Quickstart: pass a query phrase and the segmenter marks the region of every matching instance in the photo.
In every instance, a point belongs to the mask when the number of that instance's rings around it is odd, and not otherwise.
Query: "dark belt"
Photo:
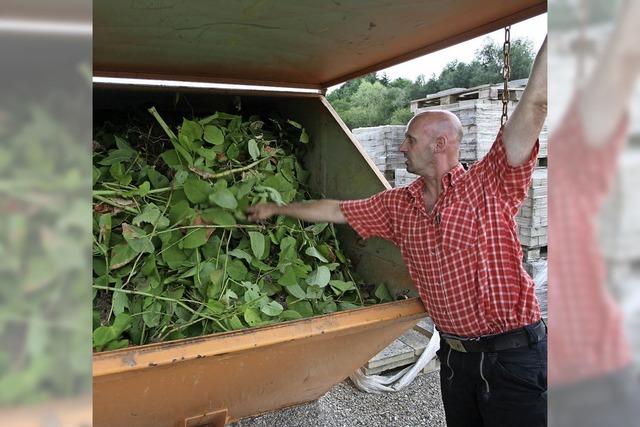
[[[473,338],[469,338],[443,333],[440,334],[441,338],[454,350],[461,352],[493,352],[524,347],[540,341],[546,336],[547,328],[542,320],[534,324],[504,333]]]

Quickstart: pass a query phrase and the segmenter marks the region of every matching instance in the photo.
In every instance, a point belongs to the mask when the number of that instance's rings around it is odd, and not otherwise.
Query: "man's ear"
[[[446,139],[444,136],[440,136],[435,138],[434,142],[433,147],[434,152],[444,152],[446,147]]]

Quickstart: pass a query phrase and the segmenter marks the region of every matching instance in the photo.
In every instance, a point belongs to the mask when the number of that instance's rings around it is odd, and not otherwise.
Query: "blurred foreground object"
[[[0,72],[3,93],[0,105],[0,426],[29,425],[53,425],[70,426],[91,425],[89,395],[91,387],[90,308],[91,293],[89,286],[91,276],[88,237],[91,231],[90,180],[90,65],[91,45],[90,3],[71,1],[48,5],[13,1],[4,5],[0,26],[0,53],[5,60]]]
[[[585,1],[577,2],[556,1],[550,3],[550,80],[549,199],[549,395],[549,426],[633,426],[640,414],[637,376],[634,372],[632,348],[626,333],[623,313],[611,290],[611,259],[598,236],[597,220],[604,204],[614,188],[619,165],[628,140],[628,129],[634,126],[628,119],[629,103],[640,63],[640,49],[637,43],[635,26],[640,18],[640,1],[624,1],[617,11],[618,17],[612,30],[606,20],[613,16],[612,11],[602,7],[604,2]],[[608,206],[609,218],[617,218]]]

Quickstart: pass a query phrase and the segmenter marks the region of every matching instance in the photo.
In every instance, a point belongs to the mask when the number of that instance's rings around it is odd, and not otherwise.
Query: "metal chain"
[[[509,91],[508,84],[510,77],[510,30],[511,26],[507,26],[505,29],[505,40],[503,46],[503,67],[502,71],[503,83],[502,104],[502,108],[501,125],[504,126],[508,118],[508,112],[507,112],[509,100]]]

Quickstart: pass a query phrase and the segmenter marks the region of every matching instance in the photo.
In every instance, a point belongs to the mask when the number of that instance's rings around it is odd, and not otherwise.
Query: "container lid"
[[[175,0],[111,0],[94,3],[94,75],[279,86],[322,89],[473,38],[546,11],[546,0],[457,0],[453,1],[437,0],[329,0],[325,1],[275,0],[233,1],[192,0],[187,2]]]

